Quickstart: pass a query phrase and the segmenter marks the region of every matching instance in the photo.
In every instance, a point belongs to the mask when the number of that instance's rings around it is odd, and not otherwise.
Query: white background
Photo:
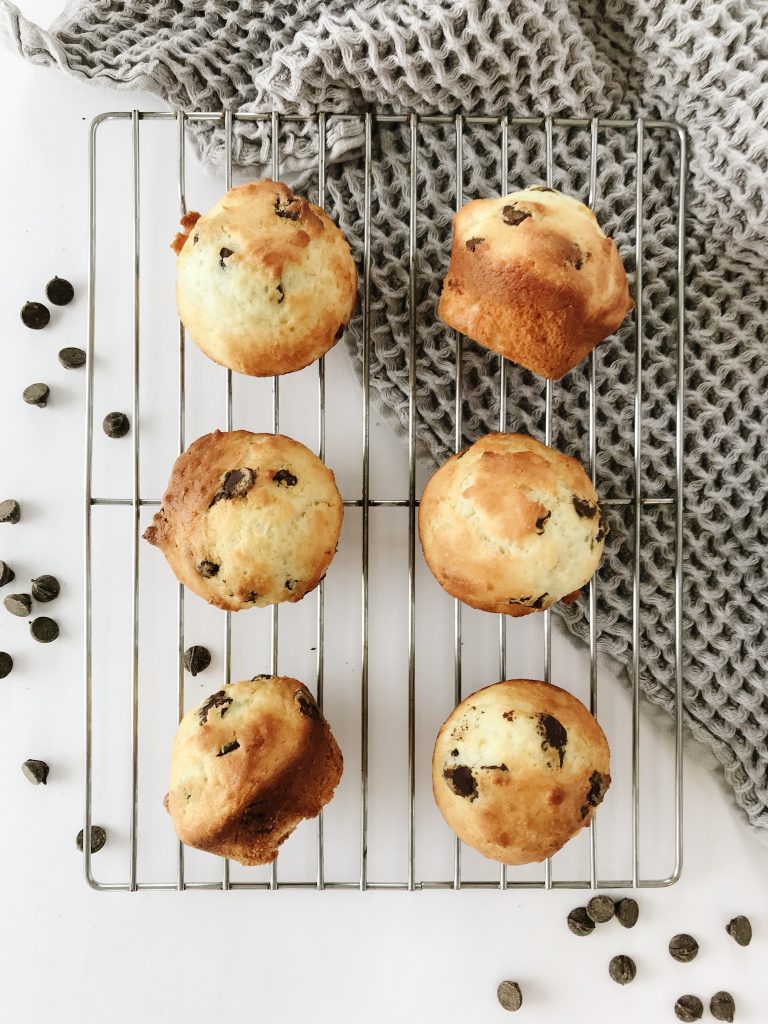
[[[612,923],[583,941],[570,936],[563,918],[582,899],[575,892],[281,892],[96,893],[86,887],[73,837],[82,824],[82,447],[85,374],[60,368],[55,355],[65,345],[85,346],[87,243],[87,135],[89,119],[105,109],[160,108],[157,99],[91,89],[51,71],[27,67],[2,55],[0,68],[5,110],[0,190],[4,242],[0,250],[0,497],[15,496],[24,506],[20,525],[0,527],[0,557],[13,564],[18,580],[3,593],[25,590],[30,576],[51,571],[63,581],[62,597],[49,609],[63,627],[59,641],[46,647],[32,643],[25,622],[0,611],[0,649],[13,652],[16,670],[0,684],[4,696],[0,775],[6,800],[0,858],[0,968],[3,1020],[66,1021],[97,1012],[115,1021],[240,1018],[293,1021],[502,1020],[494,990],[502,978],[517,979],[525,991],[525,1020],[653,1022],[674,1019],[673,1000],[686,991],[707,999],[719,987],[734,992],[740,1021],[765,1021],[768,995],[764,969],[768,943],[766,852],[734,817],[713,778],[690,758],[686,766],[685,863],[682,881],[672,889],[640,892],[641,921],[631,933]],[[126,863],[127,639],[112,623],[123,614],[128,543],[113,549],[107,533],[96,541],[98,595],[96,670],[95,818],[108,826],[111,844],[93,862],[98,878],[124,880]],[[154,551],[141,561],[146,586],[158,596],[142,622],[148,670],[142,672],[142,786],[141,878],[175,879],[175,848],[157,798],[177,701],[172,651],[160,636],[175,616],[175,589]],[[402,878],[403,740],[402,672],[389,637],[403,628],[402,601],[385,602],[374,588],[372,611],[372,878]],[[160,181],[173,141],[144,135],[147,235],[159,254],[157,275],[145,275],[144,344],[164,345],[146,382],[146,402],[158,419],[142,433],[146,493],[158,494],[173,456],[175,395],[163,402],[163,368],[172,371],[176,340],[164,274],[173,275],[164,247],[176,213],[169,190],[167,219]],[[419,686],[431,699],[419,707],[417,811],[427,854],[420,877],[444,877],[451,870],[449,837],[429,803],[426,752],[436,727],[450,708],[449,606],[427,577],[419,575],[431,618],[420,635]],[[348,759],[345,780],[328,814],[330,876],[351,877],[356,867],[356,799],[357,717],[349,702],[342,666],[356,679],[356,633],[329,622],[340,677],[329,675],[327,710]],[[124,232],[127,196],[117,172],[103,180],[123,200],[103,218],[115,231],[114,257],[105,239],[102,282],[116,290],[99,320],[96,415],[130,405],[126,357],[130,328],[121,273],[129,259]],[[607,677],[601,684],[601,713],[612,743],[616,782],[598,833],[610,869],[626,864],[628,695]],[[669,739],[650,723],[643,723],[645,827],[641,848],[650,873],[670,870]],[[353,493],[357,451],[342,426],[357,419],[359,398],[340,347],[329,361],[329,390],[337,417],[329,423],[329,458],[346,493]],[[17,312],[26,299],[43,297],[44,284],[55,272],[73,281],[78,298],[37,335],[22,327]],[[220,670],[220,620],[188,601],[188,629],[215,651],[209,675],[187,683],[186,706],[214,687]],[[107,442],[96,429],[97,478],[105,493],[127,492],[130,443]],[[470,619],[476,646],[465,650],[465,692],[491,680],[495,655],[485,623]],[[383,589],[404,584],[390,550],[402,544],[401,522],[374,532],[372,565]],[[403,465],[402,446],[375,422],[373,481],[381,495]],[[284,617],[284,669],[311,679],[312,652],[291,642],[292,626],[306,635],[314,605]],[[284,387],[285,429],[312,444],[314,419],[300,409],[301,381]],[[281,877],[307,876],[314,833],[308,825],[281,859]],[[347,516],[350,556],[340,552],[335,593],[329,576],[329,608],[346,609],[341,588],[354,577],[355,517]],[[665,944],[680,929],[697,935],[702,952],[691,966],[671,962]],[[188,439],[224,422],[202,392],[188,413]],[[624,990],[607,980],[607,961],[621,951],[637,959],[638,979]],[[757,936],[748,950],[737,948],[722,929],[740,911],[751,916]],[[49,786],[32,789],[18,770],[26,757],[44,758],[52,766]],[[52,401],[44,411],[21,402],[22,388],[40,379],[52,386]],[[522,632],[514,634],[513,669],[537,671]],[[219,401],[222,377],[189,347],[190,381],[214,373]],[[249,621],[255,635],[241,657],[265,650],[267,614]],[[397,747],[397,800],[385,786],[388,743]],[[581,870],[586,846],[579,838],[559,871]],[[220,190],[189,167],[202,206]],[[261,393],[236,383],[236,417]],[[191,877],[210,877],[210,860],[188,860]],[[269,430],[266,409],[241,425]],[[579,661],[557,646],[554,667]],[[470,873],[495,878],[469,857]],[[357,595],[349,600],[349,616],[357,624]],[[126,132],[114,134],[116,162]],[[432,707],[431,676],[442,680]]]

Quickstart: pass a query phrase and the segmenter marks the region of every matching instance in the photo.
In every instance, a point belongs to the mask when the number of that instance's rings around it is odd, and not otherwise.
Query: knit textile
[[[356,111],[665,118],[685,125],[691,148],[686,307],[684,690],[685,725],[707,753],[753,832],[768,843],[768,586],[764,566],[768,545],[768,449],[761,436],[761,413],[768,384],[764,347],[768,296],[768,0],[732,0],[727,4],[688,0],[500,0],[400,2],[262,2],[142,0],[75,0],[47,32],[28,22],[8,0],[0,0],[0,41],[36,65],[52,65],[94,84],[153,91],[178,110],[302,113]],[[678,142],[674,132],[646,130],[643,167],[643,496],[664,497],[674,493],[676,371],[676,233]],[[455,336],[436,318],[436,303],[448,258],[455,201],[455,125],[419,125],[417,171],[417,431],[420,456],[439,463],[454,446]],[[598,586],[598,649],[631,669],[633,536],[635,339],[633,317],[596,351],[598,482],[602,498],[630,500],[609,506],[611,531]],[[371,200],[371,365],[373,401],[399,430],[406,429],[408,413],[408,327],[409,125],[375,124]],[[641,687],[649,703],[671,716],[674,699],[674,506],[662,503],[644,509],[641,526]],[[509,131],[508,182],[501,182],[500,131],[497,126],[466,126],[463,136],[463,199],[487,196],[545,179],[545,133],[536,125]],[[635,130],[604,129],[599,134],[595,209],[606,232],[616,240],[631,278],[635,275]],[[364,186],[362,121],[328,118],[326,206],[350,238],[360,261]],[[463,360],[463,431],[466,442],[499,426],[499,358],[467,340]],[[554,387],[553,443],[589,461],[587,362]],[[554,185],[586,199],[589,179],[589,129],[553,131]],[[281,126],[281,170],[300,172],[297,187],[317,196],[317,128],[311,120]],[[509,363],[507,427],[542,435],[544,382]],[[251,176],[270,172],[270,125],[237,125],[233,161]],[[224,138],[216,124],[190,125],[198,155],[211,168],[222,165]],[[585,598],[558,613],[575,637],[588,637],[588,607]],[[345,334],[353,365],[362,373],[362,338],[358,321]]]

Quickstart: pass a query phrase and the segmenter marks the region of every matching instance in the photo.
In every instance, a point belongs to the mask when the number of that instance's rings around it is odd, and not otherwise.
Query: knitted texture
[[[102,85],[155,91],[175,109],[301,112],[373,109],[409,113],[480,113],[669,118],[685,124],[691,144],[687,308],[684,656],[685,724],[719,769],[745,819],[768,842],[768,585],[763,569],[768,543],[768,451],[759,434],[768,378],[764,351],[767,304],[764,269],[768,261],[768,0],[707,3],[700,0],[571,0],[372,2],[169,2],[165,0],[85,0],[74,2],[47,33],[22,18],[12,4],[0,0],[0,39],[27,59]],[[676,159],[675,135],[648,130],[644,158],[643,318],[643,495],[665,497],[674,485]],[[417,394],[418,440],[422,457],[442,462],[454,441],[455,337],[436,318],[436,304],[447,261],[455,199],[455,133],[452,125],[421,126],[418,137]],[[409,126],[381,125],[375,129],[372,169],[371,373],[373,401],[399,430],[407,426]],[[672,714],[674,675],[674,507],[662,503],[643,512],[641,559],[641,687],[650,703]],[[633,498],[634,335],[632,320],[598,350],[598,489],[604,498]],[[598,649],[628,666],[632,659],[633,506],[611,505],[612,530],[598,584]],[[596,212],[607,233],[616,240],[630,275],[634,274],[635,133],[605,130],[599,137]],[[360,224],[364,193],[362,123],[329,119],[327,205],[361,255]],[[466,341],[463,365],[463,423],[467,441],[499,426],[499,358]],[[588,369],[582,364],[554,389],[554,444],[588,460]],[[500,178],[499,128],[471,127],[464,133],[464,200],[508,190]],[[554,130],[554,185],[586,198],[589,168],[589,132]],[[541,435],[543,382],[512,365],[507,368],[509,427]],[[309,123],[282,126],[282,170],[300,172],[297,188],[316,192],[317,130]],[[540,128],[509,132],[509,189],[544,179],[544,137]],[[233,159],[252,176],[269,171],[270,127],[238,125]],[[223,137],[214,125],[190,126],[201,159],[213,168],[223,163]],[[558,612],[571,632],[584,641],[589,632],[584,600]],[[345,337],[358,374],[362,367],[361,332],[352,327]]]

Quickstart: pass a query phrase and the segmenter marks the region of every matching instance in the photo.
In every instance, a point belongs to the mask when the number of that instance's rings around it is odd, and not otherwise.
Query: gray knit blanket
[[[400,2],[180,2],[176,0],[79,0],[47,32],[26,21],[12,3],[0,0],[0,41],[33,64],[52,65],[94,84],[153,91],[176,109],[300,112],[377,109],[401,113],[463,113],[667,118],[686,125],[691,145],[687,300],[685,514],[684,686],[685,722],[756,834],[768,842],[768,587],[764,566],[768,545],[768,454],[761,414],[768,388],[766,345],[768,239],[768,0],[640,0],[599,3],[588,0],[499,0]],[[649,132],[645,176],[644,313],[645,317],[643,493],[667,495],[674,483],[675,280],[675,151],[665,136]],[[421,455],[438,463],[453,448],[454,338],[434,313],[448,254],[455,195],[453,126],[422,127],[418,176],[418,437]],[[372,391],[379,409],[401,431],[407,423],[407,128],[395,125],[376,129],[372,195]],[[648,702],[672,716],[674,676],[673,507],[660,505],[643,516],[642,565],[641,685]],[[633,497],[633,329],[631,320],[598,350],[599,435],[598,488],[604,497]],[[612,508],[610,541],[600,575],[598,649],[631,668],[632,506]],[[600,141],[596,210],[605,230],[616,240],[630,275],[634,274],[633,133],[605,132]],[[328,207],[344,230],[357,240],[363,197],[361,124],[329,122]],[[465,438],[498,428],[499,358],[467,341],[463,369]],[[580,366],[555,388],[555,445],[587,461],[586,370]],[[477,127],[465,132],[464,198],[499,194],[499,129]],[[589,165],[588,132],[554,132],[555,186],[584,197]],[[542,435],[542,382],[516,367],[508,368],[509,427]],[[509,133],[510,188],[544,179],[544,149],[541,129]],[[303,172],[310,191],[317,135],[304,125],[283,127],[282,169]],[[234,159],[252,175],[269,172],[269,128],[249,126],[236,132]],[[224,140],[215,125],[192,127],[197,152],[207,165],[221,167]],[[589,632],[584,600],[558,612],[569,630],[583,641]],[[353,328],[345,336],[353,363],[361,370],[361,336]]]

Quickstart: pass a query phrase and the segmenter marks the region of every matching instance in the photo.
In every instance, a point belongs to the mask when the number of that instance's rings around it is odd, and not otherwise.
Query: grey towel
[[[692,146],[688,299],[685,614],[685,724],[708,754],[755,833],[768,842],[768,586],[766,582],[768,453],[761,438],[761,412],[767,390],[765,269],[768,257],[768,0],[703,3],[699,0],[614,0],[609,4],[555,0],[310,3],[142,0],[75,1],[47,33],[24,20],[12,4],[0,0],[0,39],[25,58],[100,84],[154,91],[176,109],[302,112],[375,108],[403,112],[455,112],[663,117],[685,124]],[[419,171],[419,312],[418,431],[422,455],[440,462],[453,445],[453,337],[435,318],[436,301],[447,258],[454,200],[452,127],[423,127]],[[670,275],[676,196],[670,145],[661,134],[649,133],[646,163],[644,493],[666,495],[673,482],[674,280]],[[403,258],[409,214],[402,170],[409,146],[405,127],[377,130],[373,190],[372,366],[374,400],[399,429],[407,422],[407,270]],[[641,688],[650,702],[669,714],[673,708],[672,551],[673,509],[662,505],[643,517]],[[598,481],[602,495],[632,497],[632,322],[597,350],[600,411]],[[631,508],[612,512],[612,532],[599,587],[599,650],[631,664]],[[597,213],[633,273],[633,201],[626,182],[635,138],[606,131],[599,152]],[[359,221],[363,188],[360,125],[330,123],[328,188],[331,211],[350,234]],[[468,342],[464,362],[464,424],[467,439],[498,426],[498,358]],[[556,445],[586,458],[585,369],[579,367],[555,388]],[[464,188],[467,199],[500,191],[498,130],[475,128],[465,138]],[[590,150],[585,133],[554,133],[555,185],[583,196]],[[540,432],[542,382],[510,366],[510,428]],[[534,130],[511,134],[509,156],[512,187],[543,179],[543,135]],[[269,131],[255,127],[237,133],[235,161],[256,171],[269,170]],[[284,130],[284,168],[303,171],[314,161],[316,138],[306,127]],[[223,139],[213,126],[194,128],[199,155],[209,165],[221,164]],[[567,627],[582,640],[588,631],[584,603],[561,610]],[[359,370],[361,338],[349,330],[346,343]]]

